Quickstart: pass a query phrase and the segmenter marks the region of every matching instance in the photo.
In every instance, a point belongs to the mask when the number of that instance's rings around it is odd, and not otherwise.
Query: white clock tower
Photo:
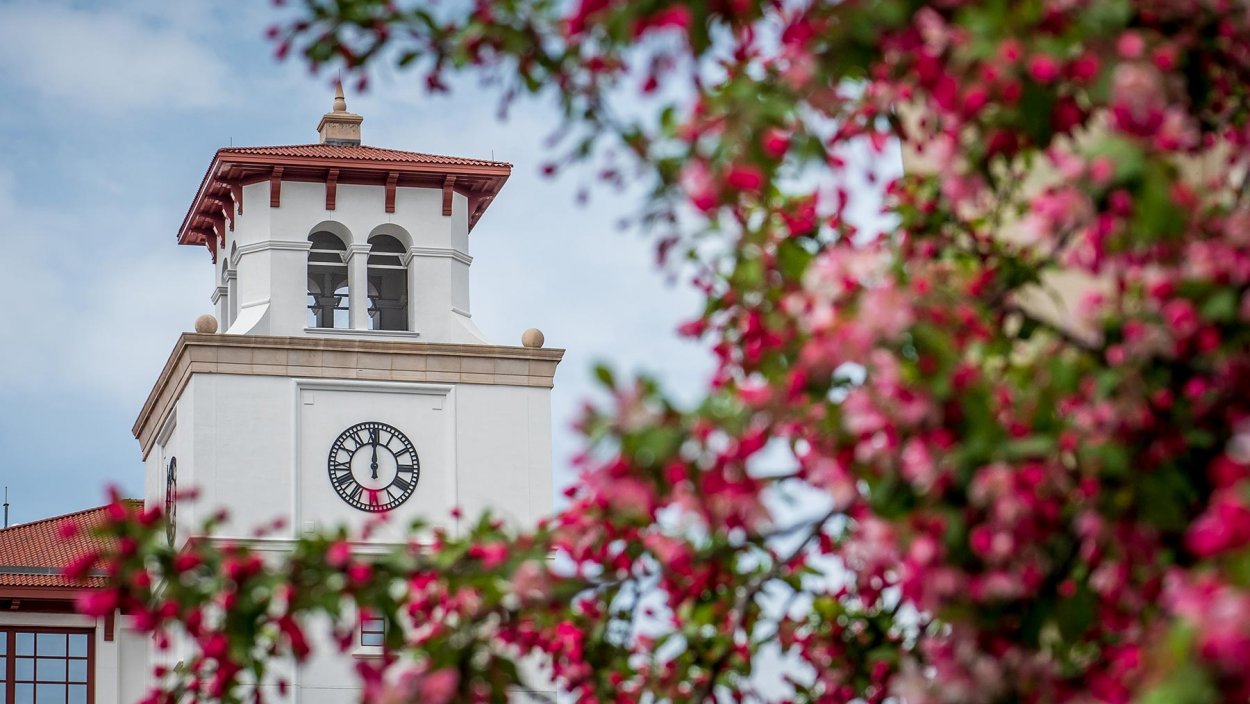
[[[146,467],[145,501],[162,505],[173,489],[198,488],[199,499],[176,506],[178,543],[187,539],[209,511],[224,507],[230,515],[217,537],[251,542],[264,550],[282,551],[301,530],[342,525],[358,530],[383,511],[391,519],[369,539],[376,544],[403,541],[405,526],[415,518],[456,531],[453,506],[471,518],[486,509],[521,526],[531,524],[552,509],[550,392],[562,350],[542,348],[542,333],[528,330],[522,346],[490,345],[471,321],[469,235],[511,173],[510,164],[362,146],[360,116],[348,112],[341,90],[318,126],[319,144],[218,149],[178,231],[179,244],[206,246],[215,267],[214,301],[219,330],[206,318],[179,339],[133,427]],[[349,670],[338,667],[301,668],[293,697],[301,702],[341,701]],[[285,529],[262,539],[251,538],[256,525],[284,518]]]

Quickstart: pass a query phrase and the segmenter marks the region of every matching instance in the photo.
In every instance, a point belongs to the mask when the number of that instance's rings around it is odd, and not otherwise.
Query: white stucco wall
[[[443,216],[441,189],[397,187],[394,213],[385,213],[383,185],[338,185],[334,211],[325,209],[325,184],[283,181],[279,208],[270,208],[268,181],[244,187],[244,213],[236,217],[235,230],[228,232],[224,252],[237,251],[226,271],[234,270],[238,280],[232,283],[219,266],[215,291],[237,289],[237,303],[222,304],[231,296],[218,294],[218,311],[237,307],[237,315],[227,315],[230,334],[321,335],[333,333],[307,329],[306,286],[308,235],[323,229],[337,234],[349,248],[367,254],[368,239],[375,234],[391,234],[407,248],[406,260],[409,268],[410,330],[423,342],[484,343],[482,335],[470,322],[468,231],[468,201],[463,195],[453,194],[451,216]],[[362,332],[363,336],[386,336],[382,333]]]
[[[457,504],[465,510],[464,524],[486,509],[517,525],[531,525],[552,509],[550,389],[519,386],[322,380],[219,374],[194,374],[177,403],[172,427],[148,458],[147,498],[151,502],[163,502],[168,457],[177,456],[179,489],[200,488],[200,499],[178,505],[179,541],[213,509],[226,506],[232,518],[218,530],[219,537],[249,540],[256,525],[283,517],[289,528],[257,543],[259,549],[278,556],[300,530],[348,525],[356,532],[375,515],[348,506],[331,487],[327,463],[331,445],[343,430],[362,421],[379,421],[396,427],[411,440],[420,458],[421,476],[411,498],[393,512],[387,525],[374,533],[370,543],[380,546],[406,541],[405,527],[416,517],[456,533],[460,527],[450,511]],[[309,703],[347,701],[355,690],[354,655],[340,655],[327,630],[313,628],[315,659],[291,674],[294,701]]]
[[[374,515],[347,505],[331,487],[328,465],[330,447],[342,431],[359,422],[378,421],[396,427],[412,441],[420,458],[420,478],[411,498],[389,514],[389,524],[374,535],[377,542],[403,541],[403,528],[415,518],[456,531],[458,527],[449,512],[457,505],[465,511],[465,522],[487,508],[516,525],[532,525],[552,508],[550,389],[520,386],[291,379],[283,377],[218,374],[194,374],[176,405],[176,423],[164,444],[160,443],[147,459],[147,500],[159,505],[164,499],[166,458],[177,456],[179,489],[200,488],[199,500],[178,505],[179,533],[198,525],[210,510],[226,506],[232,517],[220,530],[223,536],[247,538],[256,525],[283,517],[289,527],[274,539],[291,539],[296,531],[345,525],[358,531]]]

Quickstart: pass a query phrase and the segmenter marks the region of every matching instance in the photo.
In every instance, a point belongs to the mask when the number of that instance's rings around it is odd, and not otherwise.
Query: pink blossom
[[[1161,311],[1165,321],[1173,334],[1178,338],[1185,338],[1196,332],[1199,322],[1197,311],[1193,304],[1188,300],[1183,298],[1176,298],[1165,304]]]
[[[1137,135],[1150,135],[1163,124],[1166,101],[1162,88],[1163,79],[1157,68],[1147,63],[1125,63],[1117,66],[1112,75],[1112,88],[1111,109],[1117,126],[1120,130]]]
[[[1200,557],[1209,557],[1230,550],[1243,548],[1250,544],[1250,510],[1240,496],[1237,485],[1219,491],[1214,494],[1209,508],[1191,525],[1186,537],[1186,544],[1192,552]]]
[[[757,167],[750,165],[736,165],[730,169],[725,178],[726,183],[729,187],[739,191],[748,192],[757,192],[765,182],[763,172]]]
[[[1029,62],[1028,66],[1029,76],[1039,83],[1048,84],[1053,82],[1060,76],[1061,68],[1058,62],[1051,56],[1044,54],[1039,54],[1032,57]]]
[[[104,588],[102,589],[90,589],[81,591],[76,598],[75,607],[78,612],[89,616],[102,617],[112,613],[120,606],[120,596],[117,590],[113,588]]]
[[[712,178],[705,164],[700,161],[693,161],[686,164],[681,171],[680,182],[692,205],[702,212],[708,212],[716,208],[719,202],[719,197]]]
[[[788,134],[784,131],[776,128],[771,128],[765,132],[761,141],[761,146],[763,150],[770,158],[779,159],[783,157],[789,148],[790,138]]]
[[[341,568],[347,564],[351,558],[351,545],[345,541],[334,541],[327,549],[326,556],[326,563],[333,567]]]

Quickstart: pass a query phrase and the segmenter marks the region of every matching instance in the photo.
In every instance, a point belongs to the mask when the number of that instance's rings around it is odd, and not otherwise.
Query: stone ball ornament
[[[194,323],[194,329],[196,333],[207,334],[212,334],[217,332],[218,328],[218,321],[212,314],[205,314],[197,317]]]
[[[521,339],[523,346],[529,348],[540,348],[544,345],[545,337],[541,330],[534,328],[529,328],[523,332]]]

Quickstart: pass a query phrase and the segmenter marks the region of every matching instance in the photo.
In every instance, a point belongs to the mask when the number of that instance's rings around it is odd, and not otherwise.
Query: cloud
[[[0,335],[0,388],[10,392],[62,389],[140,403],[164,362],[179,332],[188,329],[196,314],[208,309],[202,294],[209,288],[211,273],[199,251],[189,252],[174,246],[151,248],[113,235],[121,222],[147,229],[150,218],[140,209],[119,213],[104,208],[55,211],[24,205],[14,196],[14,175],[0,170],[0,280],[16,296],[5,309],[7,334]],[[202,282],[192,293],[186,285],[189,280]]]
[[[220,106],[227,94],[226,64],[209,49],[213,44],[194,37],[191,24],[181,15],[163,15],[153,12],[120,12],[116,9],[73,7],[56,2],[36,4],[0,4],[0,74],[37,95],[75,109],[116,116],[130,113],[136,119],[155,110],[202,108]]]

